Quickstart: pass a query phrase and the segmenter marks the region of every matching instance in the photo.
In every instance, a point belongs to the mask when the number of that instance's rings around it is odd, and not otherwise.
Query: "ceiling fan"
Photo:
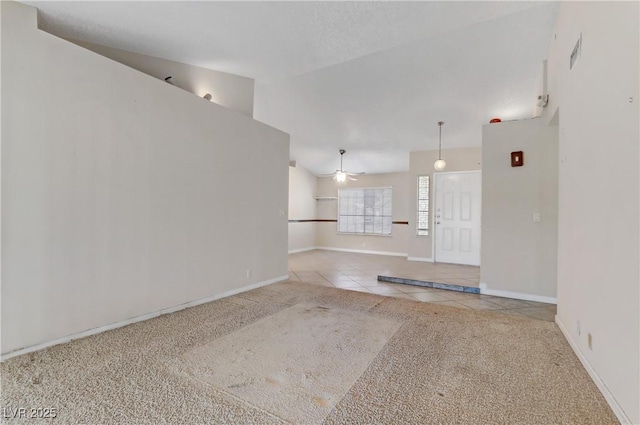
[[[333,177],[333,179],[340,183],[344,182],[348,179],[352,181],[358,181],[354,176],[365,174],[364,172],[356,173],[351,173],[343,170],[343,155],[347,152],[343,149],[339,149],[340,155],[340,169],[335,171],[334,173],[328,174],[321,174],[320,177]]]

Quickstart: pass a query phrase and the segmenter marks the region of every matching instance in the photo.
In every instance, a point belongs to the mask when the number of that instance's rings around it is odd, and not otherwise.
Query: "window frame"
[[[418,175],[416,181],[417,185],[416,198],[416,236],[429,236],[430,232],[430,191],[431,187],[430,182],[430,174]],[[421,218],[420,220],[421,213],[426,214],[426,228],[421,228]],[[426,198],[425,193],[421,189],[421,179],[426,178]],[[426,209],[421,209],[420,207],[421,201],[426,201]]]
[[[358,187],[342,188],[338,190],[337,221],[336,229],[338,234],[343,235],[374,236],[379,236],[388,237],[393,235],[393,186],[385,186],[383,187]],[[341,215],[341,204],[345,199],[341,196],[344,192],[351,191],[362,191],[364,199],[367,190],[380,191],[390,190],[390,194],[391,210],[389,215],[384,215],[384,204],[380,207],[383,211],[383,214],[377,216],[374,214],[351,215],[355,217],[362,217],[363,219],[362,232],[355,232],[341,231],[341,217],[347,217],[347,215]],[[366,217],[382,217],[381,229],[381,233],[367,232]],[[389,233],[384,233],[385,225],[388,225]],[[362,208],[366,210],[366,204]],[[374,192],[374,200],[376,195]]]

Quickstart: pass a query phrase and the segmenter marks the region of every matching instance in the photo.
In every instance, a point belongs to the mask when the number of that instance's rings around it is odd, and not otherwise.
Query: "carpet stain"
[[[266,382],[271,385],[273,386],[277,386],[281,384],[281,382],[279,379],[275,378],[268,377],[267,379],[266,377]]]
[[[313,402],[322,407],[327,407],[331,404],[329,402],[326,398],[322,397],[314,397]]]
[[[243,387],[247,385],[246,383],[241,383],[237,384],[233,384],[228,386],[229,389],[239,388]]]
[[[299,303],[184,354],[179,360],[186,371],[197,380],[221,389],[226,389],[240,399],[293,423],[320,424],[335,405],[357,380],[378,353],[401,326],[401,322],[361,312],[323,306],[309,303]],[[235,386],[229,385],[239,381],[252,382],[250,386]]]

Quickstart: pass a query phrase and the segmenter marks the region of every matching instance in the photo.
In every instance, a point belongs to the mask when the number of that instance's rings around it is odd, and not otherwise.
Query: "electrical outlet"
[[[246,273],[246,277],[249,278],[253,277],[252,276],[252,271],[249,269],[247,269]]]
[[[593,348],[592,346],[592,337],[591,333],[588,333],[587,340],[589,349],[593,350],[591,349]]]
[[[581,334],[581,325],[579,319],[577,322],[577,333],[579,337]]]

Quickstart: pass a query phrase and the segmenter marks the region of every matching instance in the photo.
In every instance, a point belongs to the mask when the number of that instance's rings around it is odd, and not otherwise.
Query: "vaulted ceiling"
[[[375,173],[408,170],[410,150],[438,149],[438,121],[443,120],[443,148],[480,146],[482,126],[492,118],[521,119],[533,116],[544,61],[549,47],[558,6],[556,2],[198,2],[24,2],[40,8],[41,28],[59,35],[254,78],[256,82],[254,118],[291,133],[291,157],[315,173],[330,173],[339,166],[339,148],[346,148],[345,169]]]

